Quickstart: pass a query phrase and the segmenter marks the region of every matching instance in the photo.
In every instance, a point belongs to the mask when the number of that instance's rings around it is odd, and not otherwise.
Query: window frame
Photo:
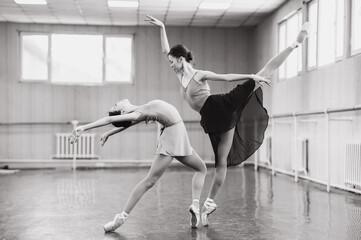
[[[51,74],[50,76],[51,71],[50,66],[50,48],[51,50],[50,43],[51,42],[50,40],[49,33],[39,32],[20,32],[19,35],[20,36],[19,43],[19,69],[19,81],[22,83],[44,83],[49,81]],[[28,36],[31,35],[42,35],[47,36],[48,43],[47,56],[47,78],[45,79],[24,79],[23,76],[23,36]]]
[[[285,45],[285,49],[289,44],[288,45],[287,32],[287,21],[293,17],[298,14],[300,14],[301,22],[302,23],[303,21],[304,15],[301,8],[292,11],[284,17],[278,23],[278,51],[280,51],[284,49],[280,49],[280,28],[282,24],[285,24],[285,40],[284,38]],[[300,76],[303,71],[303,48],[301,52],[298,48],[299,53],[297,53],[301,55],[301,59],[302,60],[298,61],[299,59],[298,55],[296,56],[297,62],[297,71],[296,75],[289,77],[287,75],[287,58],[286,61],[282,64],[284,64],[284,76],[282,79],[280,76],[280,72],[278,69],[278,80],[279,82],[286,81],[293,78]],[[301,70],[298,70],[299,68],[298,64],[301,64]]]
[[[94,86],[117,85],[134,85],[135,61],[135,33],[123,34],[118,34],[116,33],[112,34],[100,33],[84,32],[78,33],[65,31],[43,32],[19,31],[19,63],[18,65],[20,69],[19,82],[22,83],[45,83],[55,85],[63,85],[86,86]],[[86,82],[53,82],[51,78],[52,72],[53,62],[51,58],[52,44],[52,34],[77,35],[97,35],[102,37],[102,55],[101,59],[102,63],[102,68],[101,72],[102,74],[100,83]],[[106,81],[106,38],[109,37],[131,38],[131,46],[130,53],[131,51],[130,68],[130,81]],[[47,79],[24,79],[23,76],[23,36],[27,35],[42,35],[47,36],[48,41],[47,58]]]
[[[335,41],[334,52],[334,58],[332,62],[319,66],[319,48],[320,40],[319,42],[320,36],[319,37],[320,31],[319,32],[320,27],[320,20],[319,22],[320,14],[320,7],[319,0],[310,0],[307,4],[307,21],[309,21],[309,13],[310,5],[313,4],[317,4],[317,20],[316,29],[317,27],[316,44],[316,54],[315,65],[311,67],[308,66],[309,58],[309,54],[310,42],[308,38],[307,41],[307,61],[306,65],[307,71],[311,71],[317,69],[321,69],[329,66],[341,61],[345,59],[347,55],[347,51],[345,51],[345,47],[344,47],[347,41],[345,43],[345,37],[344,37],[347,32],[347,26],[346,28],[347,21],[346,19],[347,15],[346,13],[347,9],[347,5],[345,1],[346,0],[343,0],[343,14],[342,12],[343,18],[343,24],[342,22],[343,27],[342,28],[343,32],[342,37],[343,35],[342,46],[342,54],[339,56],[337,56],[337,51],[338,37],[337,39],[338,30],[336,22],[338,18],[337,17],[337,13],[336,11],[335,14],[335,31],[333,36]],[[337,3],[335,3],[335,10],[337,11]],[[332,0],[336,2],[341,0],[334,0]],[[311,26],[311,27],[315,27],[316,26]],[[360,51],[361,53],[361,48]]]
[[[350,3],[350,8],[351,8],[349,12],[350,16],[350,32],[349,37],[350,37],[349,41],[350,51],[350,56],[353,57],[353,56],[361,54],[361,45],[359,48],[355,49],[353,49],[353,27],[355,23],[354,22],[353,15],[354,17],[354,7],[356,0],[351,0]]]
[[[346,11],[347,5],[345,1],[346,0],[342,0],[343,2],[343,26],[342,31],[343,29],[342,37],[343,35],[342,44],[342,55],[338,56],[337,55],[337,47],[338,41],[337,35],[339,31],[338,30],[337,25],[336,23],[335,38],[335,63],[341,61],[345,58],[346,54],[345,47],[344,49],[345,44],[345,40],[344,36],[346,35],[346,30],[345,23],[347,22],[346,17]],[[337,21],[338,18],[337,11],[335,15],[336,17],[335,21]],[[336,11],[337,9],[337,3],[336,5]],[[335,1],[339,1],[341,0],[337,0]]]
[[[317,22],[316,26],[310,26],[312,27],[316,27],[317,31],[316,32],[316,45],[315,50],[316,54],[315,59],[315,65],[309,67],[309,54],[310,42],[308,37],[307,40],[307,48],[306,55],[307,53],[306,62],[306,67],[307,71],[311,71],[317,69],[318,67],[318,47],[319,39],[318,35],[319,23],[318,19],[319,17],[319,9],[318,0],[312,0],[307,3],[307,21],[309,21],[310,12],[309,12],[310,7],[308,7],[312,4],[317,4],[317,9],[316,14],[317,18]]]
[[[132,85],[134,84],[135,68],[135,42],[135,38],[134,34],[103,34],[103,82],[104,85],[121,84]],[[131,50],[130,48],[131,54],[131,58],[130,62],[131,66],[130,75],[130,81],[128,82],[119,81],[121,82],[109,81],[107,81],[106,78],[106,38],[108,37],[119,37],[130,38],[131,40]]]

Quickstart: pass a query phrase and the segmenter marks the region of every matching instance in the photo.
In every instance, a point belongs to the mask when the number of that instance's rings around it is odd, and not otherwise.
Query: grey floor
[[[256,173],[251,166],[242,168],[229,169],[227,179],[216,199],[219,208],[210,217],[211,226],[194,230],[190,229],[188,207],[191,201],[191,172],[185,169],[168,169],[162,179],[144,197],[138,204],[125,224],[114,233],[104,234],[102,225],[111,220],[115,214],[120,211],[133,187],[147,174],[148,168],[132,169],[118,169],[78,170],[74,172],[70,170],[24,170],[14,174],[0,176],[0,239],[149,239],[194,239],[198,240],[255,239],[361,239],[361,196],[359,195],[333,189],[331,193],[327,193],[324,186],[301,180],[297,185],[292,178],[284,175],[271,176],[270,172],[262,169]],[[205,189],[209,190],[212,168],[206,179]],[[203,191],[202,200],[206,197],[206,191]]]

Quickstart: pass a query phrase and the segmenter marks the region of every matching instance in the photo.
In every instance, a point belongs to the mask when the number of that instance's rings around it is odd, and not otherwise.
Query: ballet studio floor
[[[184,168],[169,168],[160,181],[148,192],[135,208],[124,225],[115,232],[105,234],[102,225],[111,220],[116,213],[120,212],[135,184],[147,174],[148,168],[107,169],[51,170],[23,170],[15,174],[0,174],[0,239],[43,239],[153,239],[157,240],[168,239],[174,240],[193,239],[197,240],[256,239],[361,239],[361,199],[359,195],[335,189],[327,193],[324,186],[301,180],[297,185],[290,176],[279,174],[273,178],[269,171],[261,169],[257,172],[250,165],[242,168],[229,169],[226,181],[216,199],[219,208],[210,218],[210,226],[192,230],[189,225],[189,214],[187,210],[191,200],[191,183],[192,173]],[[201,200],[204,201],[211,179],[212,168],[210,168]]]

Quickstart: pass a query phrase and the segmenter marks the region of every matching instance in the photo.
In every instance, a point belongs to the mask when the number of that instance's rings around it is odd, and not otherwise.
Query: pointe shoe
[[[309,35],[309,31],[310,33],[311,26],[310,22],[306,22],[302,25],[299,35],[303,35],[304,38],[307,38]]]
[[[202,212],[201,217],[202,223],[204,226],[208,226],[209,225],[208,216],[216,210],[217,206],[213,201],[206,201],[203,206],[202,208]]]
[[[301,28],[299,33],[295,41],[292,45],[293,48],[297,48],[298,46],[302,44],[302,43],[309,35],[310,30],[311,26],[309,22],[305,22]]]
[[[106,223],[103,227],[105,232],[108,232],[113,231],[120,227],[120,226],[124,224],[127,217],[122,214],[117,214],[114,219],[113,221]]]
[[[193,228],[197,228],[199,226],[200,218],[200,214],[199,209],[198,209],[193,205],[192,204],[189,208],[189,211],[191,215],[190,222],[191,227]]]

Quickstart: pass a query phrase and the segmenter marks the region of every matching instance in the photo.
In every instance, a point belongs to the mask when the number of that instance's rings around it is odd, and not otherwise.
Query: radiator
[[[347,141],[346,144],[345,165],[345,175],[344,173],[345,179],[345,185],[348,186],[355,188],[356,187],[361,188],[361,142],[353,141]]]
[[[73,144],[69,144],[68,138],[72,135],[68,133],[59,133],[57,134],[56,135],[56,153],[54,157],[54,158],[63,159],[69,159],[74,158],[74,156],[79,159],[85,159],[98,158],[94,153],[94,146],[95,134],[82,134],[78,139],[77,143]]]
[[[271,165],[272,160],[271,156],[272,146],[272,138],[270,137],[266,137],[263,142],[263,143],[260,148],[259,153],[259,158],[260,162],[262,162]]]
[[[296,162],[297,170],[300,172],[304,172],[306,175],[308,171],[309,149],[309,140],[305,138],[301,138],[303,139],[297,139],[297,145],[296,143],[297,151]],[[293,170],[295,170],[295,167],[293,167]]]

